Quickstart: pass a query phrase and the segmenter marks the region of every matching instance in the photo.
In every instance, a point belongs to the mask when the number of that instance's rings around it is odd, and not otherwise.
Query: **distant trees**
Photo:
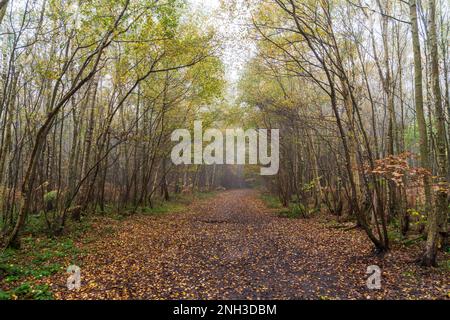
[[[282,128],[282,171],[276,180],[265,181],[273,192],[278,193],[286,207],[291,202],[307,203],[319,209],[323,204],[331,214],[339,216],[347,212],[354,215],[379,252],[389,249],[389,222],[398,221],[400,235],[406,237],[411,232],[411,223],[418,233],[424,232],[422,216],[428,218],[428,243],[422,261],[424,265],[436,265],[436,248],[444,246],[448,213],[448,190],[447,171],[449,150],[445,135],[449,115],[445,113],[442,97],[441,85],[449,86],[443,71],[448,63],[448,37],[438,35],[438,30],[447,30],[449,7],[443,3],[414,1],[404,2],[380,1],[312,1],[274,0],[256,2],[252,13],[254,36],[258,41],[259,54],[249,66],[241,82],[241,99],[256,116],[260,124]],[[419,161],[410,156],[410,152],[419,154]],[[424,10],[431,21],[424,22]],[[432,188],[436,192],[432,206]],[[438,175],[432,182],[431,175]]]
[[[201,25],[203,18],[190,11],[186,0],[105,0],[93,1],[19,0],[0,2],[0,238],[2,247],[20,246],[20,238],[31,216],[41,216],[51,234],[63,233],[70,218],[79,222],[83,215],[111,210],[137,212],[140,208],[154,205],[155,199],[168,200],[176,193],[213,189],[222,184],[233,187],[242,175],[252,175],[251,169],[233,172],[228,167],[195,165],[175,167],[169,159],[171,150],[170,135],[175,128],[191,128],[195,119],[204,120],[204,126],[233,125],[281,129],[280,171],[277,176],[263,180],[268,189],[278,195],[284,206],[294,204],[313,213],[324,208],[333,216],[354,219],[366,233],[378,252],[389,251],[393,228],[403,240],[413,233],[428,238],[421,262],[425,266],[437,265],[437,252],[447,243],[448,189],[450,149],[449,54],[450,8],[447,2],[437,0],[367,1],[255,0],[249,4],[252,21],[250,32],[258,47],[258,53],[248,65],[239,83],[239,105],[231,106],[224,98],[224,68],[216,53],[223,44],[214,29]]]
[[[222,93],[223,81],[222,64],[215,54],[218,44],[214,30],[200,30],[186,8],[184,1],[100,1],[92,2],[37,0],[14,1],[1,26],[0,51],[1,84],[0,97],[0,201],[2,246],[19,246],[21,234],[30,215],[39,215],[45,218],[49,231],[55,234],[63,232],[68,218],[79,220],[84,213],[107,210],[107,206],[116,205],[118,209],[129,207],[150,206],[160,191],[167,200],[169,188],[181,192],[179,177],[183,176],[182,185],[191,188],[195,183],[187,180],[196,178],[191,168],[174,168],[167,160],[170,150],[170,133],[174,128],[185,127],[194,120],[201,105],[209,103]]]

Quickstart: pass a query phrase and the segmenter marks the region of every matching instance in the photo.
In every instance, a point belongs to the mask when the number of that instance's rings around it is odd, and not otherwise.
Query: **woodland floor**
[[[77,292],[69,292],[65,286],[67,274],[59,273],[41,281],[50,285],[56,299],[383,299],[443,299],[448,298],[449,273],[444,268],[428,270],[422,269],[414,264],[416,249],[396,247],[382,258],[375,256],[364,234],[358,230],[346,231],[334,228],[316,219],[294,219],[282,218],[265,206],[255,190],[239,190],[220,193],[211,198],[196,201],[183,212],[158,216],[136,216],[110,224],[108,233],[102,232],[100,223],[88,232],[105,234],[90,243],[77,243],[87,253],[80,262],[82,282],[82,289]],[[382,270],[382,291],[371,291],[366,288],[366,270],[369,265],[379,265]]]

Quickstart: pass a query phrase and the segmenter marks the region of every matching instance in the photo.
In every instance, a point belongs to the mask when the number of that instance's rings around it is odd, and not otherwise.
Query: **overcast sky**
[[[241,9],[237,10],[238,14],[233,16],[226,10],[221,10],[220,0],[188,0],[192,5],[193,10],[202,12],[208,16],[211,24],[215,26],[224,40],[224,48],[222,54],[222,59],[226,68],[226,76],[230,86],[230,95],[235,93],[235,86],[246,64],[255,53],[255,45],[246,38],[246,29],[245,25],[249,22],[249,15],[245,7],[245,0],[240,0],[241,4]]]

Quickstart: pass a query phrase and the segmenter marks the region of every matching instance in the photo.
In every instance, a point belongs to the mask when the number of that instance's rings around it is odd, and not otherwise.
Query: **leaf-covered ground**
[[[197,201],[184,212],[156,217],[146,216],[132,217],[120,222],[116,221],[108,226],[110,232],[104,232],[101,225],[94,226],[93,234],[101,232],[102,237],[89,243],[79,243],[80,248],[87,252],[81,262],[82,289],[77,292],[69,292],[65,286],[67,274],[59,274],[46,278],[42,281],[49,284],[58,299],[383,299],[443,299],[448,298],[449,273],[444,268],[430,270],[422,269],[413,263],[419,248],[395,248],[383,258],[373,255],[371,247],[363,233],[357,230],[348,231],[332,228],[315,219],[292,219],[282,218],[266,207],[256,192],[247,190],[222,192],[213,198]],[[382,291],[371,291],[366,288],[366,270],[369,265],[379,265],[382,270]]]

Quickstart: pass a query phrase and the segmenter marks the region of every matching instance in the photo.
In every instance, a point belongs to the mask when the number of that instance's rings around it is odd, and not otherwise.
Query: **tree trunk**
[[[431,212],[429,216],[428,237],[425,252],[422,259],[422,265],[427,266],[437,266],[437,253],[440,241],[444,240],[446,236],[446,224],[448,212],[448,198],[447,166],[446,145],[445,116],[442,103],[442,99],[439,78],[439,69],[438,50],[436,24],[436,5],[435,0],[429,0],[430,14],[430,18],[429,27],[430,25],[429,38],[430,48],[432,89],[434,98],[435,118],[437,129],[436,143],[437,147],[438,179],[438,187],[436,191],[435,210]]]
[[[431,170],[429,162],[429,149],[427,128],[424,110],[423,85],[422,62],[417,14],[417,7],[416,0],[410,0],[410,16],[413,45],[414,67],[415,105],[419,135],[420,161],[422,167],[428,170]],[[431,183],[429,176],[425,176],[424,179],[425,203],[425,213],[428,214],[432,208]]]

